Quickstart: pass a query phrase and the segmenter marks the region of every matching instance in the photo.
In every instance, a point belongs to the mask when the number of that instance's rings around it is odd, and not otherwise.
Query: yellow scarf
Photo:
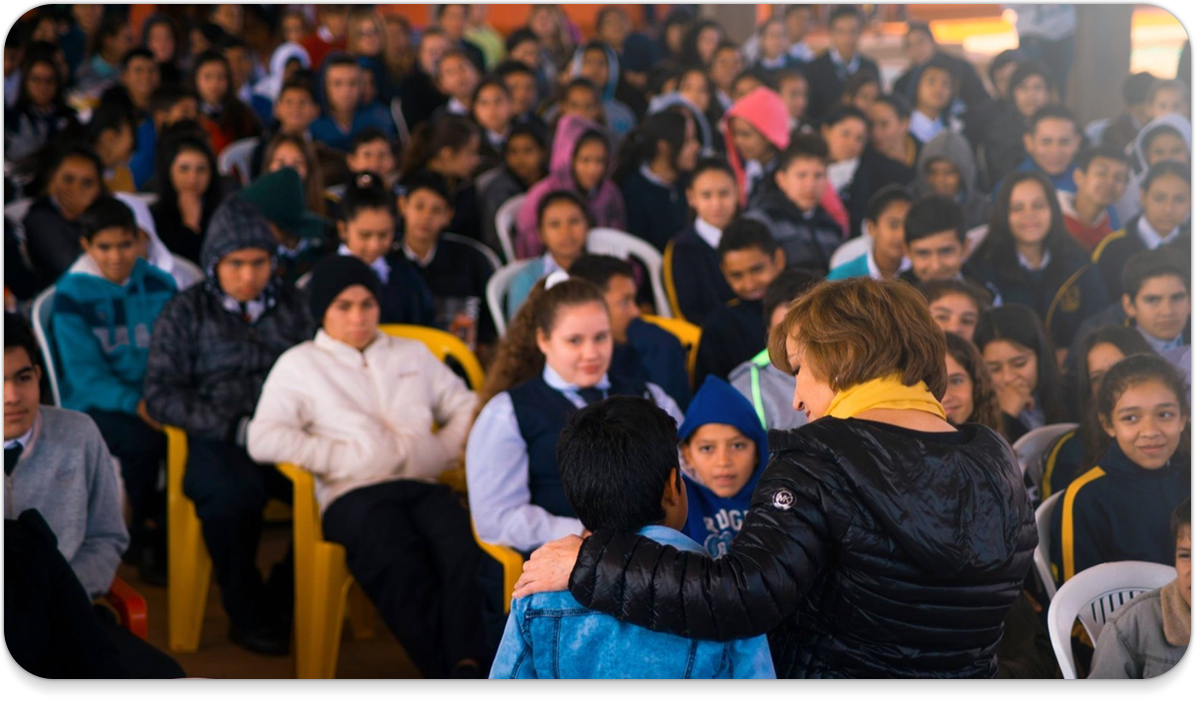
[[[844,419],[857,416],[870,409],[910,409],[933,413],[945,421],[946,417],[943,406],[929,391],[925,383],[921,381],[912,387],[902,384],[900,372],[889,376],[872,380],[838,392],[833,399],[827,411],[826,416]]]

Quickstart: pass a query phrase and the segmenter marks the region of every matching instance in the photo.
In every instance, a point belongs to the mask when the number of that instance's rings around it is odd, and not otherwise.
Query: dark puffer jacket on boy
[[[216,212],[208,230],[201,258],[207,279],[176,296],[163,310],[154,326],[145,382],[145,398],[150,415],[164,424],[180,427],[192,436],[234,442],[244,421],[253,415],[265,378],[278,357],[289,348],[313,337],[314,329],[307,303],[297,291],[273,278],[260,298],[267,307],[253,323],[243,317],[234,300],[221,291],[216,274],[217,263],[230,253],[249,248],[265,249],[275,261],[277,244],[265,218],[252,204],[236,196],[225,201]]]
[[[767,226],[778,245],[784,249],[786,256],[786,263],[789,268],[798,267],[814,270],[823,274],[828,271],[832,254],[846,239],[839,224],[819,205],[808,215],[776,188],[772,188],[758,205],[745,214],[746,218],[757,220]]]

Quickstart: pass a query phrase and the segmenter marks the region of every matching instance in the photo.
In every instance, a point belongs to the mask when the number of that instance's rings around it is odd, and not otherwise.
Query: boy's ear
[[[1136,314],[1136,307],[1132,298],[1127,294],[1122,294],[1122,307],[1126,316],[1132,319]]]
[[[776,268],[781,270],[786,267],[786,253],[782,247],[777,247],[772,256],[772,261]]]
[[[90,242],[88,238],[81,236],[79,240],[80,245],[84,253],[88,252],[90,244]]]
[[[1073,173],[1073,179],[1077,187],[1082,186],[1086,174],[1085,170],[1081,167],[1076,167]]]
[[[1034,147],[1032,130],[1027,130],[1023,135],[1023,142],[1026,153],[1032,156]]]
[[[668,508],[677,506],[681,501],[681,497],[685,495],[683,484],[677,469],[673,468],[664,489],[663,498],[663,507]]]
[[[336,223],[336,230],[340,238],[344,239],[346,235],[347,225],[344,220],[338,220]]]

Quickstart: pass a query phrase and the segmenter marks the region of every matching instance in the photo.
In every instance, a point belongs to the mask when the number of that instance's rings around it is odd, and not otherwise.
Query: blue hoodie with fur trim
[[[684,478],[688,499],[688,516],[683,532],[704,547],[713,558],[719,557],[725,553],[740,529],[754,491],[768,460],[767,435],[752,405],[730,383],[710,375],[693,398],[679,431],[680,443],[686,443],[698,428],[708,424],[724,424],[734,426],[757,446],[758,460],[750,479],[742,489],[732,497],[721,498],[698,481],[685,474]]]

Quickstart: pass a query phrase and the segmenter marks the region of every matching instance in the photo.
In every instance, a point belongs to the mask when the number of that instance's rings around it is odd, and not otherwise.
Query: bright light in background
[[[1187,39],[1186,31],[1177,19],[1169,12],[1160,8],[1143,6],[1135,10],[1133,19],[1131,73],[1148,72],[1160,78],[1174,78],[1177,71],[1180,52]]]
[[[1139,5],[1133,12],[1131,40],[1131,73],[1146,71],[1160,78],[1173,78],[1177,70],[1179,54],[1187,36],[1185,29],[1171,13],[1160,8]],[[1014,26],[1016,16],[1013,10],[1006,8],[999,17],[933,21],[930,26],[938,43],[954,46],[960,44],[967,57],[990,58],[1005,50],[1018,48],[1019,42]]]

